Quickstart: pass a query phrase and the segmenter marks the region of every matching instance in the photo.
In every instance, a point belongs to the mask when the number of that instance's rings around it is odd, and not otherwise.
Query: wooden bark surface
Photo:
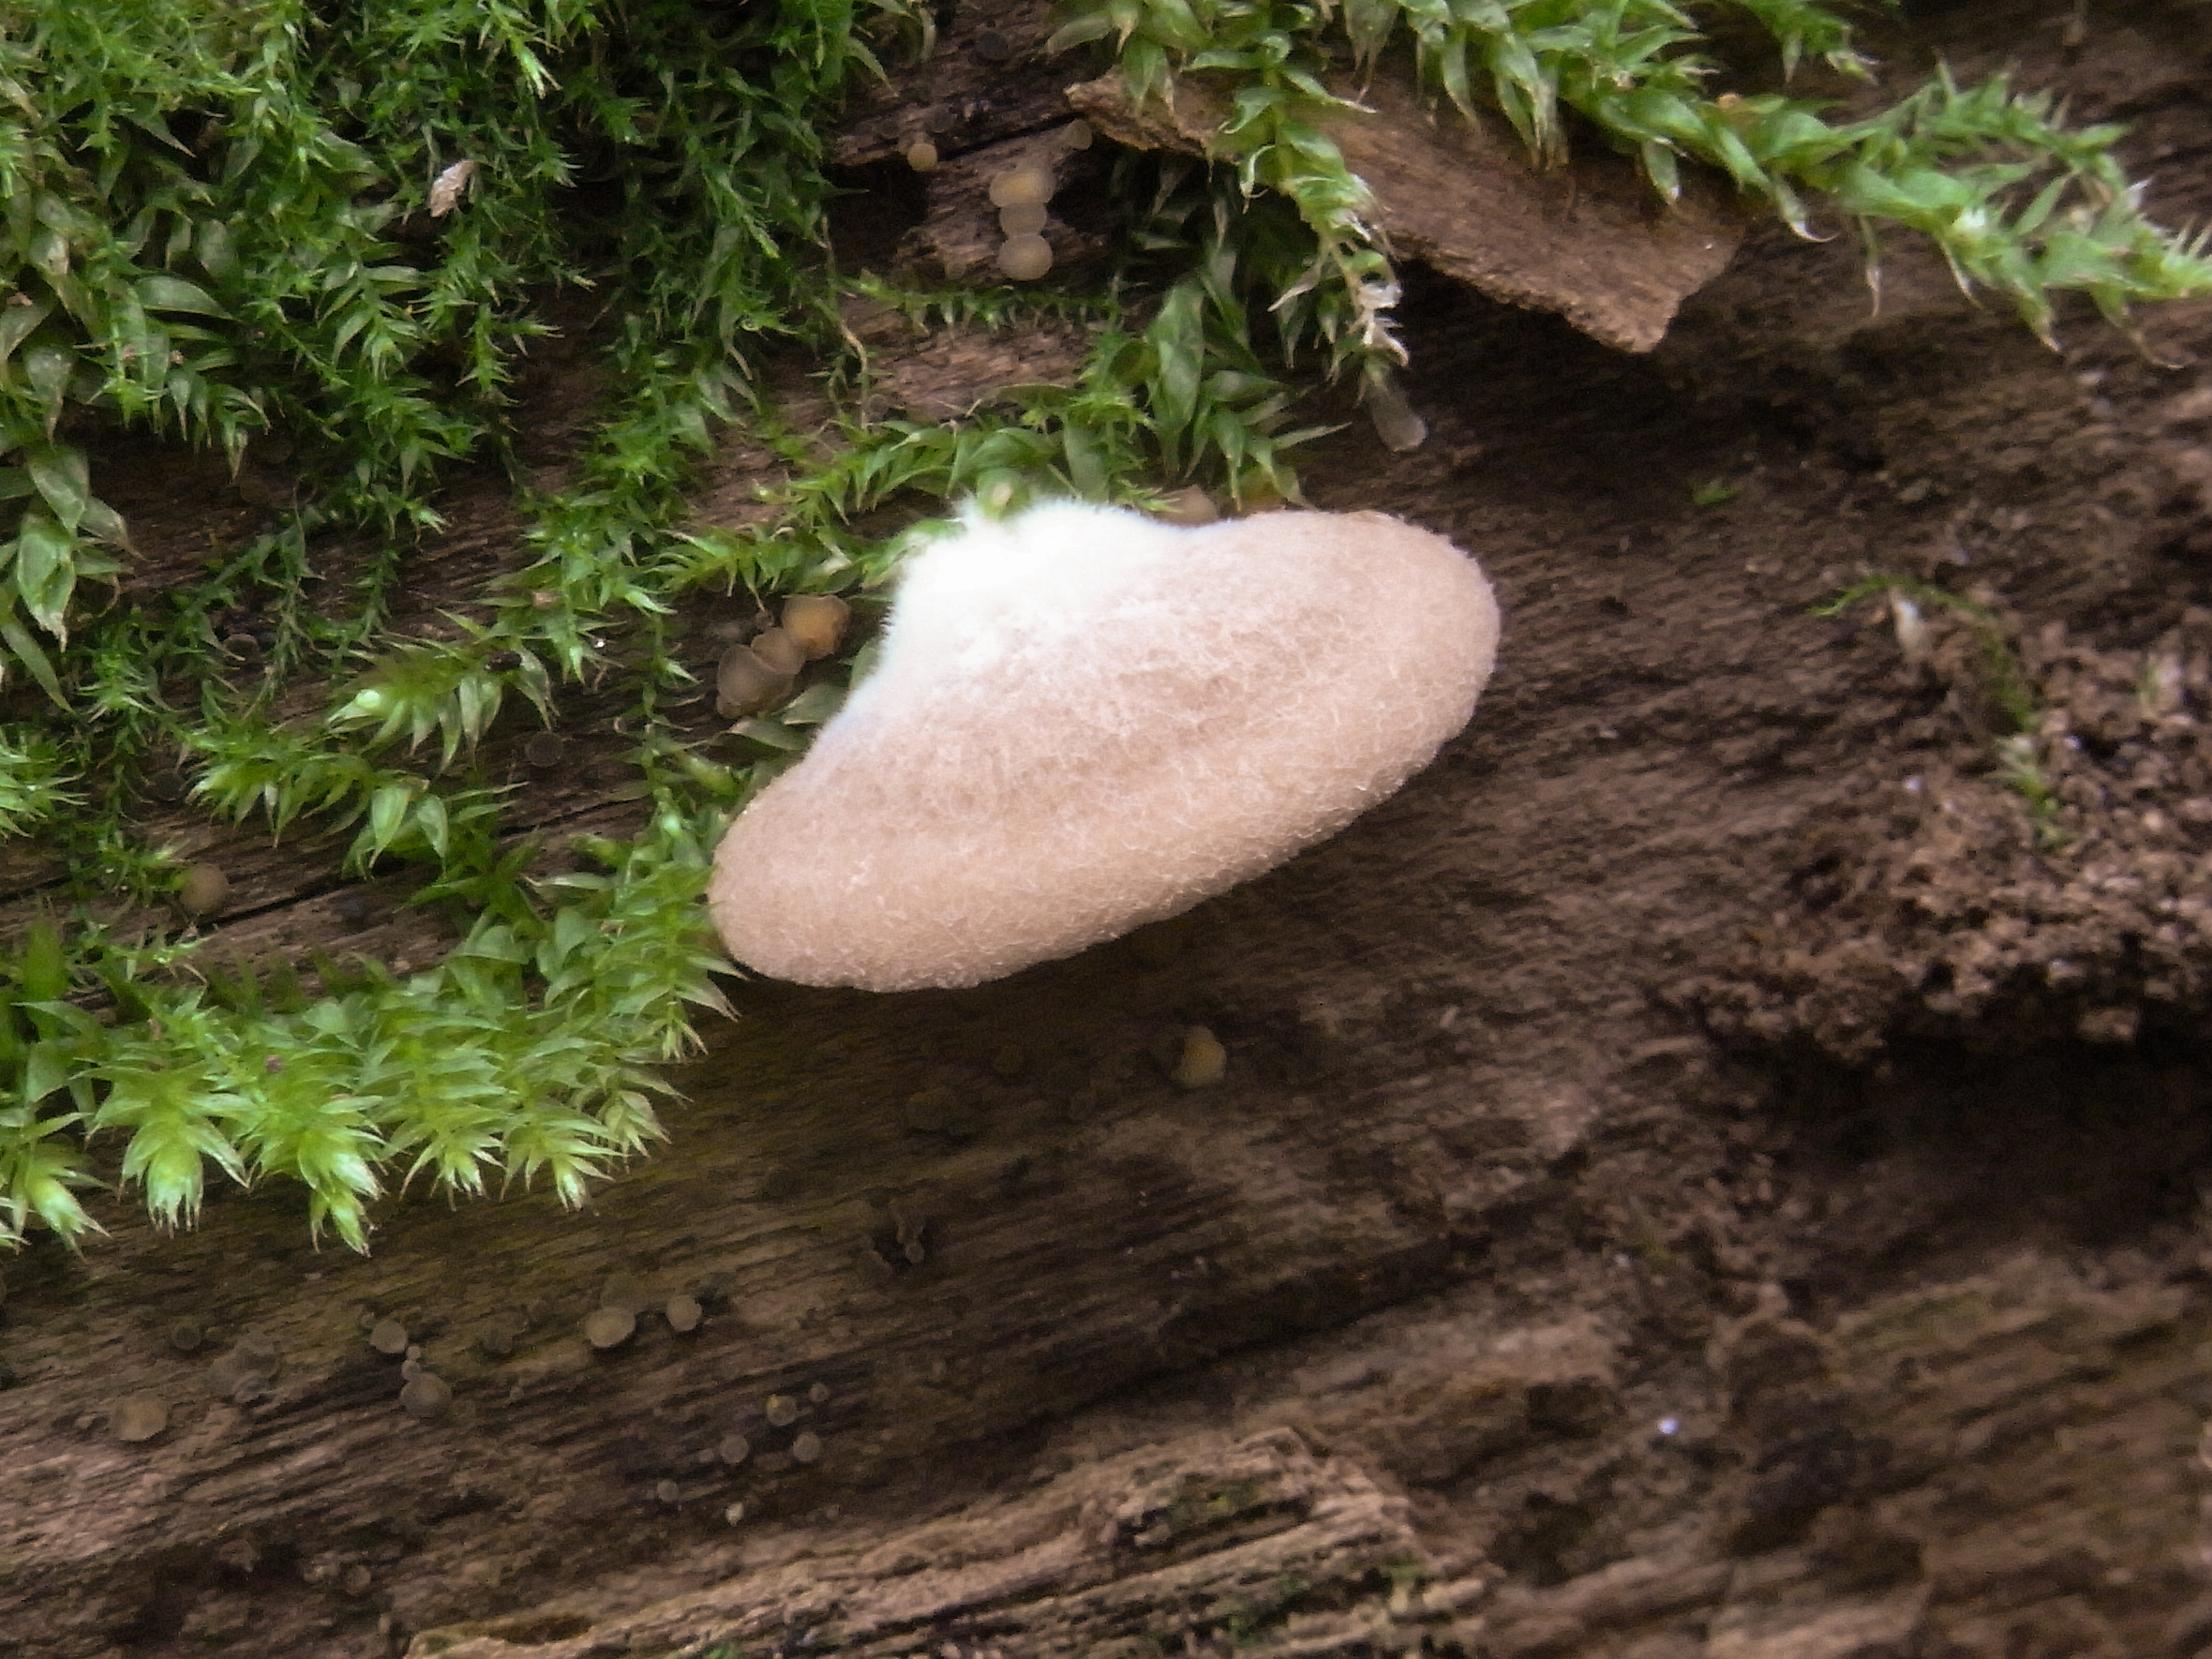
[[[544,1195],[387,1204],[370,1258],[310,1250],[296,1193],[219,1194],[192,1233],[159,1237],[121,1196],[99,1204],[111,1239],[10,1260],[0,1366],[0,1647],[37,1659],[102,1655],[689,1652],[1145,1656],[1194,1652],[1771,1659],[2194,1653],[2212,1643],[2198,1448],[2212,1322],[2198,1190],[2212,1147],[2197,1050],[2084,1048],[2063,1021],[2029,1054],[1899,1047],[1875,1070],[1713,1046],[1674,993],[1758,932],[1786,931],[1844,809],[1980,752],[1877,621],[1807,612],[1871,563],[1968,558],[2031,618],[2140,643],[2202,604],[2204,369],[2157,370],[2076,318],[2063,359],[1903,261],[1872,321],[1849,253],[1761,233],[1652,358],[1625,359],[1543,318],[1415,276],[1408,388],[1434,435],[1401,457],[1352,424],[1309,466],[1316,504],[1403,512],[1479,553],[1506,603],[1508,641],[1474,723],[1429,771],[1333,843],[1170,925],[971,993],[872,996],[739,981],[662,1149],[567,1218]],[[396,877],[341,906],[334,844],[265,839],[155,802],[144,823],[231,869],[219,947],[246,957],[317,947],[423,961],[441,941]],[[2169,146],[2164,217],[2212,209],[2212,63],[2188,7],[2146,5],[2100,25],[2087,56],[2025,66]],[[513,715],[486,752],[546,837],[625,821],[612,687],[563,702],[568,764],[528,769]],[[1069,339],[901,338],[878,319],[883,396],[950,411],[1068,361]],[[199,560],[221,468],[153,454],[132,511],[149,589]],[[519,549],[502,483],[458,485],[450,536],[423,559],[408,628]],[[375,1320],[398,1321],[455,1397],[435,1420],[402,1410],[400,1361],[367,1341]],[[740,518],[769,459],[736,438],[700,484],[702,518]],[[530,390],[547,409],[534,465],[556,476],[583,368],[551,357]],[[1228,1044],[1226,1081],[1184,1092],[1167,1067],[1191,1024]],[[2212,362],[2212,306],[2151,320],[2161,351]],[[1983,7],[1954,53],[2009,52],[2033,16]],[[609,1297],[646,1308],[627,1342],[595,1350],[582,1324]],[[127,1399],[166,1407],[161,1434],[121,1440]],[[13,926],[40,902],[38,867],[7,872]],[[710,605],[683,620],[702,669],[714,652]],[[687,1293],[707,1310],[689,1334],[654,1310]],[[1715,477],[1736,499],[1701,508],[1687,486]],[[893,142],[895,102],[857,130]],[[241,1343],[266,1387],[240,1399]]]

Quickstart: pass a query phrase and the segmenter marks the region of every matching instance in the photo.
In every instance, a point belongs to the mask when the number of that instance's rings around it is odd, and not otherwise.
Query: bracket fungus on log
[[[771,783],[737,819],[717,850],[709,903],[725,943],[739,964],[786,980],[886,991],[979,984],[1181,912],[1327,837],[1401,785],[1464,725],[1491,670],[1500,624],[1492,592],[1475,563],[1444,539],[1379,513],[1278,512],[1200,528],[1175,527],[1124,510],[1062,501],[995,520],[970,507],[957,531],[926,546],[909,563],[873,675],[859,686],[799,765]]]

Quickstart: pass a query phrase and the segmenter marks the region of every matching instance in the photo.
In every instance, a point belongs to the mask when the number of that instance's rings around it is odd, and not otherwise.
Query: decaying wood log
[[[1808,614],[1869,564],[1998,581],[2023,611],[2155,636],[2200,596],[2202,407],[2124,345],[2090,335],[2063,361],[1931,282],[1925,306],[1870,323],[1848,251],[1769,243],[1695,298],[1661,363],[1435,283],[1408,309],[1429,444],[1392,456],[1358,426],[1301,454],[1316,504],[1402,512],[1481,553],[1508,615],[1500,671],[1471,728],[1426,775],[1337,841],[1173,925],[974,992],[877,997],[738,981],[660,1151],[566,1217],[543,1194],[381,1204],[372,1257],[310,1248],[296,1190],[215,1193],[196,1232],[158,1234],[128,1191],[90,1197],[111,1238],[10,1258],[0,1323],[0,1647],[33,1659],[377,1659],[460,1649],[484,1659],[676,1650],[920,1656],[1438,1653],[1461,1659],[1793,1659],[2196,1652],[2212,1643],[2199,1444],[2212,1324],[2198,1193],[2212,1113],[2194,1049],[1961,1054],[1901,1047],[1864,1074],[1719,1053],[1668,994],[1750,934],[1781,940],[1844,849],[1807,839],[1846,802],[1922,800],[1932,763],[1987,770],[1879,623]],[[334,845],[228,830],[161,800],[141,828],[227,863],[238,904],[209,922],[219,956],[357,949],[412,959],[441,940],[394,877],[340,908]],[[486,765],[546,836],[620,822],[618,705],[586,689],[562,703],[563,768],[518,762],[526,719],[495,732]],[[1022,349],[868,329],[887,398],[934,416],[1067,363],[1064,336]],[[148,591],[195,567],[231,487],[221,467],[148,447],[130,511]],[[402,626],[428,625],[491,566],[520,562],[504,480],[472,478],[442,503],[455,529],[411,570]],[[773,457],[735,438],[701,481],[702,520],[755,515]],[[2113,26],[2162,63],[2205,52],[2199,19],[2149,4]],[[979,123],[1039,132],[1067,109],[1036,63]],[[1184,1091],[1162,1061],[1193,1024],[1226,1044],[1226,1079]],[[527,439],[575,419],[575,386],[531,384],[516,418]],[[887,156],[916,104],[892,87],[847,159]],[[2212,155],[2194,92],[2157,113],[2175,157]],[[2164,353],[2212,356],[2212,306],[2159,318]],[[672,627],[698,667],[733,597],[706,597]],[[0,933],[37,911],[50,869],[7,873]],[[407,1345],[452,1394],[428,1415],[402,1402]],[[1980,24],[2007,57],[2043,17],[1996,8]],[[586,1324],[610,1307],[629,1334],[595,1347]],[[810,424],[800,366],[785,388],[792,426]]]

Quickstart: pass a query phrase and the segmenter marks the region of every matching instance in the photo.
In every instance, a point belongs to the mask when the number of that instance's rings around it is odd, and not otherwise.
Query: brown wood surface
[[[192,1233],[160,1235],[124,1194],[95,1201],[112,1233],[76,1257],[43,1244],[7,1262],[0,1367],[0,1650],[39,1659],[137,1655],[770,1653],[1160,1655],[1192,1653],[1761,1659],[2195,1653],[2212,1642],[2197,1445],[2212,1324],[2197,1188],[2211,1150],[2195,1050],[2083,1048],[2063,1022],[2033,1051],[1900,1044],[1871,1069],[1710,1042],[1681,990],[1756,935],[1797,926],[1825,825],[1946,765],[1973,791],[1980,750],[1871,613],[1816,620],[1806,607],[1879,561],[1940,572],[1955,548],[2025,614],[2133,648],[2183,622],[2196,593],[2201,369],[2158,370],[2070,313],[2063,359],[1900,254],[1885,316],[1870,320],[1850,252],[1761,232],[1652,356],[1636,359],[1416,271],[1406,326],[1427,445],[1392,456],[1340,392],[1314,402],[1349,425],[1308,463],[1316,504],[1403,512],[1482,556],[1508,614],[1501,669],[1472,726],[1426,774],[1331,844],[1170,925],[973,992],[873,996],[736,980],[659,1149],[568,1217],[545,1194],[383,1204],[371,1257],[310,1248],[296,1191],[218,1192]],[[425,961],[442,936],[391,876],[341,915],[336,844],[228,829],[154,802],[143,829],[224,862],[234,883],[217,957],[325,949]],[[2081,93],[2085,119],[2124,103],[2167,155],[2165,217],[2212,210],[2212,61],[2178,3],[2103,20],[2072,60],[2053,30],[2023,72]],[[484,761],[545,840],[625,822],[613,683],[562,701],[575,764],[532,771],[510,715]],[[874,320],[870,340],[886,405],[951,411],[1069,361],[1069,339],[915,338]],[[233,496],[218,463],[142,454],[133,583],[154,592],[268,507]],[[409,629],[522,555],[502,480],[460,479],[410,581]],[[526,390],[546,411],[531,467],[557,476],[588,379],[588,318]],[[699,484],[703,520],[753,514],[768,457],[736,435]],[[1982,5],[1947,38],[1963,73],[2039,37],[2040,13]],[[399,1321],[454,1399],[431,1421],[402,1409],[400,1362],[366,1339],[376,1320]],[[1227,1043],[1224,1082],[1183,1091],[1168,1069],[1192,1024]],[[2160,351],[2212,362],[2212,305],[2153,319]],[[894,87],[852,131],[849,159],[890,154],[906,97]],[[1029,63],[993,106],[1060,120],[1056,82]],[[608,1296],[646,1305],[634,1337],[598,1351],[582,1325]],[[5,922],[21,927],[52,873],[10,863]],[[718,599],[681,619],[685,650],[711,662]],[[276,1357],[260,1396],[235,1398],[239,1346]],[[160,1434],[119,1438],[134,1396],[167,1408]],[[782,383],[795,420],[822,406],[794,364]],[[707,1311],[688,1334],[655,1310],[688,1293]],[[1688,486],[1719,477],[1734,500],[1698,507]]]

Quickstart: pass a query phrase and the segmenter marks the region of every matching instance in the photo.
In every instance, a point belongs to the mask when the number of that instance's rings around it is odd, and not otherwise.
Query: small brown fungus
[[[250,663],[258,660],[262,654],[262,647],[260,640],[250,633],[239,632],[226,636],[222,641],[222,649],[232,660],[242,663]]]
[[[340,1577],[340,1589],[350,1596],[358,1597],[366,1593],[374,1582],[373,1570],[365,1563],[355,1562],[346,1567]]]
[[[156,1438],[168,1427],[169,1406],[157,1397],[149,1393],[133,1393],[119,1400],[111,1415],[110,1426],[116,1438],[127,1442],[141,1442]]]
[[[1042,202],[1015,202],[1000,209],[999,222],[1002,232],[1009,238],[1041,233],[1049,217],[1047,207]]]
[[[823,1454],[824,1445],[820,1437],[812,1430],[802,1431],[795,1437],[790,1448],[790,1455],[795,1461],[803,1464],[810,1464],[818,1460]]]
[[[539,770],[550,769],[560,762],[566,746],[563,739],[558,734],[548,731],[542,731],[532,735],[524,745],[523,757],[527,765]]]
[[[358,889],[349,889],[336,893],[332,900],[333,909],[341,920],[350,926],[358,928],[367,920],[370,907],[367,896]]]
[[[979,33],[973,41],[972,49],[976,56],[985,62],[994,64],[1006,62],[1013,55],[1013,45],[1003,32],[994,28],[986,28]]]
[[[172,1347],[182,1353],[189,1353],[198,1349],[204,1339],[204,1328],[195,1320],[186,1319],[173,1323],[168,1332],[168,1339]]]
[[[816,1405],[824,1404],[830,1398],[831,1391],[826,1383],[816,1382],[808,1388],[808,1397],[811,1402]]]
[[[1089,123],[1082,118],[1070,122],[1059,130],[1056,138],[1063,147],[1071,151],[1080,151],[1089,148],[1094,140],[1094,132]]]
[[[187,867],[176,891],[176,900],[179,906],[187,916],[198,917],[217,914],[228,901],[231,883],[224,872],[216,864],[199,862]]]
[[[1010,236],[1000,247],[995,258],[996,266],[1003,275],[1014,281],[1029,281],[1040,278],[1051,271],[1054,257],[1050,246],[1041,235]]]
[[[770,627],[755,637],[748,647],[759,660],[773,671],[785,676],[795,676],[810,657],[806,648],[784,627]]]
[[[510,1325],[497,1322],[486,1322],[478,1327],[474,1339],[478,1351],[489,1358],[503,1359],[512,1355],[516,1347],[516,1334]]]
[[[644,1281],[639,1276],[630,1273],[616,1273],[605,1281],[600,1297],[600,1307],[620,1309],[634,1315],[644,1311],[651,1306],[653,1299]]]
[[[827,658],[838,649],[849,621],[850,608],[845,600],[834,595],[795,595],[785,603],[782,614],[782,631],[801,647],[807,661]]]
[[[612,1349],[627,1341],[635,1332],[636,1322],[635,1314],[625,1308],[603,1308],[593,1311],[584,1322],[584,1335],[594,1348],[604,1350]]]
[[[723,1438],[716,1448],[716,1453],[725,1464],[734,1466],[743,1463],[751,1452],[750,1442],[742,1435],[731,1434]]]
[[[678,1483],[671,1479],[662,1479],[655,1484],[654,1494],[657,1500],[664,1504],[673,1505],[679,1502],[680,1497],[680,1488]]]
[[[916,172],[926,172],[934,170],[939,163],[939,154],[935,144],[923,139],[911,144],[904,153],[904,158],[909,168]]]
[[[400,1405],[411,1414],[420,1419],[430,1420],[442,1415],[451,1406],[453,1395],[450,1385],[433,1372],[421,1370],[408,1380],[399,1396]]]
[[[379,1320],[367,1334],[370,1345],[381,1353],[396,1356],[405,1353],[410,1344],[409,1333],[405,1325],[396,1319],[386,1317]]]
[[[764,1403],[764,1415],[772,1427],[785,1427],[795,1422],[800,1414],[799,1403],[788,1395],[770,1394]]]
[[[774,669],[747,645],[732,645],[722,656],[717,670],[717,712],[725,719],[738,719],[769,709],[790,692],[793,675]]]
[[[678,1333],[690,1333],[698,1327],[703,1317],[703,1308],[696,1299],[689,1295],[680,1294],[669,1299],[665,1308],[665,1315],[671,1328]]]

